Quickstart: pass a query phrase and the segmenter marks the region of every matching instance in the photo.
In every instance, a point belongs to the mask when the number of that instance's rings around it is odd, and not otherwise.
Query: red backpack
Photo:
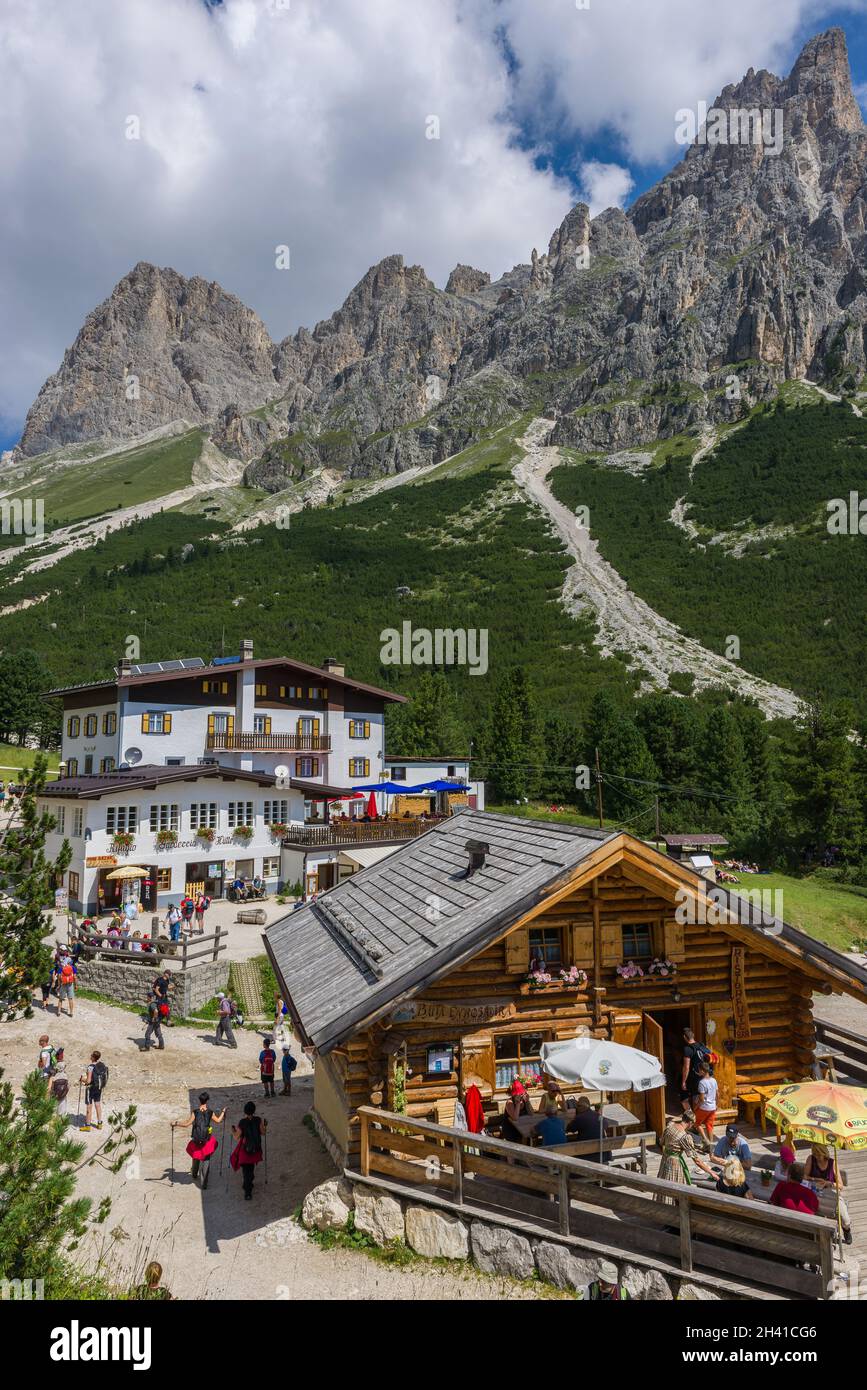
[[[275,1053],[270,1049],[265,1049],[261,1059],[261,1074],[264,1076],[274,1076],[274,1069]]]
[[[74,979],[74,971],[72,965],[68,962],[63,965],[61,972],[61,982],[65,985],[73,983]]]

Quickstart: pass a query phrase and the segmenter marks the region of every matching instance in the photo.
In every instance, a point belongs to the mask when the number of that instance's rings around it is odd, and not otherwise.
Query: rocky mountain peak
[[[490,284],[490,274],[459,262],[450,273],[445,289],[446,293],[465,296],[477,293]]]

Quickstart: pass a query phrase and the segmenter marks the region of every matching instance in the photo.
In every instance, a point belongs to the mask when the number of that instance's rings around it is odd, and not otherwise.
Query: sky
[[[472,264],[496,276],[546,246],[554,229],[579,197],[597,210],[629,203],[683,156],[674,139],[676,110],[710,101],[751,66],[785,74],[808,37],[836,23],[846,31],[857,96],[867,105],[867,0],[554,0],[77,0],[5,0],[0,71],[0,449],[15,443],[30,404],[91,311],[140,259],[219,282],[260,314],[274,339],[329,316],[372,263],[398,251],[442,286],[456,262]]]

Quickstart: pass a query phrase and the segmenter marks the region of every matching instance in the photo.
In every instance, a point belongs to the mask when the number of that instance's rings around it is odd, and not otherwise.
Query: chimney
[[[253,660],[253,644],[252,639],[243,639],[241,642],[240,656],[241,662],[248,662]]]
[[[323,668],[327,673],[336,677],[341,677],[345,675],[345,666],[332,657],[327,657],[324,661]]]
[[[117,673],[119,678],[128,677],[131,673],[131,666],[132,664],[130,658],[125,656],[120,658],[117,669]]]
[[[464,877],[468,878],[484,866],[489,852],[489,844],[475,839],[468,839],[465,844],[465,848],[468,854],[468,867]]]

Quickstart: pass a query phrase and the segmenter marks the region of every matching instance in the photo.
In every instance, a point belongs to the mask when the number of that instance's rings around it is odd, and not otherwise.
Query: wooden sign
[[[732,951],[731,972],[731,980],[733,1011],[735,1023],[734,1033],[735,1039],[747,1039],[751,1037],[751,1029],[747,997],[745,970],[746,947],[734,947]]]
[[[116,856],[112,855],[105,855],[86,858],[85,863],[86,867],[90,868],[113,867],[117,865],[118,861]]]
[[[492,1001],[450,1000],[441,1002],[427,1001],[411,1001],[399,1007],[391,1016],[393,1023],[412,1022],[449,1026],[481,1025],[513,1018],[517,1012],[515,1002]]]

